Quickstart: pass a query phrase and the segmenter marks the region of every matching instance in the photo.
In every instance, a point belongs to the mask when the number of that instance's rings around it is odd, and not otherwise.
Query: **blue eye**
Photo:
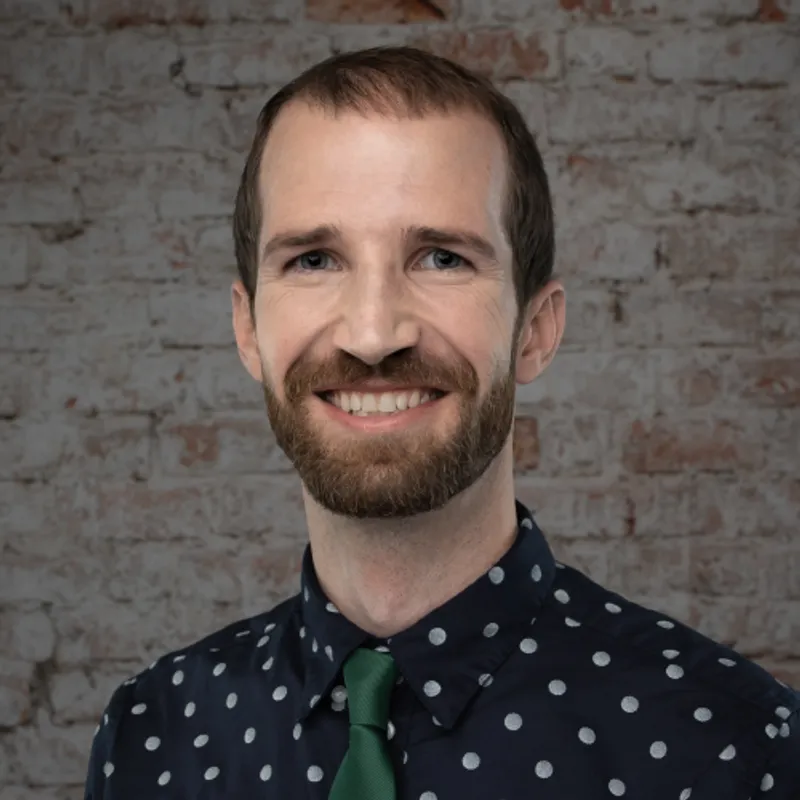
[[[457,269],[467,265],[468,262],[460,256],[448,250],[437,248],[426,255],[422,263],[426,260],[432,258],[432,269],[442,271]]]
[[[294,258],[287,263],[285,269],[289,270],[294,269],[310,272],[321,271],[328,267],[329,257],[326,253],[319,251],[309,251]]]

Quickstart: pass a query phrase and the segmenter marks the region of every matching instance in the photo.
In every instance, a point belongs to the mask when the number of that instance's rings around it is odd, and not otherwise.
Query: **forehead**
[[[445,225],[456,223],[470,225],[487,237],[502,220],[506,181],[506,157],[502,138],[490,121],[472,111],[429,114],[417,120],[345,111],[334,114],[296,101],[282,110],[267,140],[258,180],[263,212],[262,239],[282,228],[335,222],[344,228],[363,226],[386,228],[410,224]]]

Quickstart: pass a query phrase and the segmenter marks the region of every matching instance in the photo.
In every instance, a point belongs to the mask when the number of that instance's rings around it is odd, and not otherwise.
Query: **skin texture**
[[[501,138],[490,123],[472,112],[433,114],[417,120],[342,112],[336,115],[296,102],[282,110],[265,148],[260,178],[263,214],[259,248],[270,251],[260,264],[253,320],[244,287],[237,280],[232,287],[234,326],[240,356],[251,377],[263,384],[270,423],[301,476],[313,561],[323,589],[343,614],[372,634],[388,637],[412,624],[473,582],[509,548],[516,533],[511,436],[514,384],[533,381],[552,359],[560,342],[565,322],[564,291],[559,281],[550,281],[523,310],[517,308],[512,275],[512,255],[502,223],[507,163]],[[390,427],[374,418],[348,417],[319,398],[315,391],[344,386],[400,388],[433,386],[447,393],[429,407],[396,415]],[[412,231],[421,227],[468,232],[491,245],[492,255],[467,244],[433,241]],[[324,225],[338,231],[310,244],[273,248],[269,243],[282,234],[313,231]]]

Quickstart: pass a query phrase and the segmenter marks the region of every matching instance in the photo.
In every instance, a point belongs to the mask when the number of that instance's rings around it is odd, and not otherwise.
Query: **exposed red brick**
[[[513,440],[514,463],[517,470],[522,472],[534,470],[538,467],[540,458],[540,445],[538,431],[538,422],[536,418],[530,417],[519,417],[515,420]]]
[[[212,426],[198,424],[196,425],[180,425],[172,427],[172,433],[182,440],[183,450],[180,459],[180,464],[185,467],[191,467],[200,462],[210,463],[215,462],[219,455],[219,430]]]
[[[452,14],[452,0],[307,0],[306,7],[307,18],[316,22],[387,24],[410,23],[447,20]]]
[[[759,12],[758,19],[764,22],[776,22],[780,23],[786,21],[787,17],[786,13],[779,7],[777,0],[759,0]]]

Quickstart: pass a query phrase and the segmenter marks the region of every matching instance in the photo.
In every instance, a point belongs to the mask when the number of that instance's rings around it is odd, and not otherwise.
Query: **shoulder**
[[[730,646],[716,641],[677,619],[606,589],[575,568],[560,564],[545,608],[556,625],[579,625],[589,647],[604,651],[623,668],[626,679],[649,691],[651,704],[657,705],[657,719],[683,726],[683,720],[705,721],[703,746],[708,746],[708,782],[714,797],[724,790],[717,780],[729,780],[741,770],[737,780],[751,790],[743,799],[760,797],[760,786],[781,785],[800,795],[800,694]],[[790,795],[774,792],[768,796],[781,799]]]

